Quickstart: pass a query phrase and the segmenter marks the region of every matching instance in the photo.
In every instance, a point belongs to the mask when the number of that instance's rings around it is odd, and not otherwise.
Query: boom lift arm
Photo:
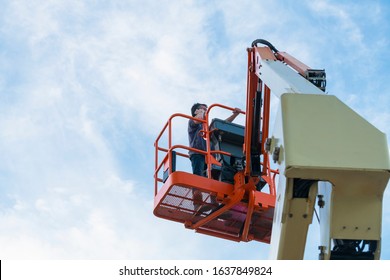
[[[280,171],[277,193],[277,200],[272,230],[271,247],[271,258],[282,259],[303,259],[308,228],[312,220],[316,198],[318,194],[321,219],[321,243],[319,247],[321,259],[380,259],[380,249],[383,193],[388,182],[390,166],[386,136],[349,108],[334,96],[324,94],[326,82],[324,70],[314,70],[287,54],[280,52],[265,40],[256,40],[253,44],[254,62],[257,76],[280,99],[279,110],[272,135],[267,141],[267,151],[271,154]],[[267,47],[255,47],[257,43],[267,44]]]
[[[325,94],[326,80],[325,70],[312,69],[287,53],[279,51],[267,41],[258,38],[248,50],[248,64],[245,127],[217,120],[209,121],[209,112],[217,106],[230,111],[235,109],[219,104],[211,105],[206,114],[203,133],[207,143],[207,150],[203,151],[172,143],[173,123],[176,118],[194,119],[184,114],[176,114],[171,117],[157,138],[155,145],[155,201],[154,214],[159,217],[181,223],[197,232],[231,240],[248,242],[252,240],[271,244],[271,259],[303,259],[308,231],[317,201],[321,219],[321,239],[319,246],[319,259],[379,259],[381,245],[382,197],[390,176],[389,154],[385,135],[357,114],[334,96]],[[205,155],[208,168],[208,177],[203,177],[178,170],[177,157],[189,157],[181,150],[197,152]],[[272,135],[269,128],[271,94],[279,99],[279,107]],[[167,138],[167,146],[162,145],[164,134]],[[276,175],[279,179],[276,192]],[[216,149],[211,150],[212,141]],[[200,204],[200,211],[194,206]]]

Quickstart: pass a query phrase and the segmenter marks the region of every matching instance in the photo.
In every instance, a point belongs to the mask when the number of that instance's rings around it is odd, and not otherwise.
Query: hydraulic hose
[[[262,39],[257,39],[252,42],[252,47],[258,46],[257,45],[258,43],[268,46],[272,51],[276,53],[279,52],[271,43],[266,40]]]

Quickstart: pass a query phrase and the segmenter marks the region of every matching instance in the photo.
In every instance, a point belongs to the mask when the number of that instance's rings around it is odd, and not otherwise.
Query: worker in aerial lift
[[[201,136],[201,130],[203,130],[203,125],[201,121],[190,119],[188,125],[189,147],[201,150],[206,151],[206,143],[205,139]],[[191,151],[189,151],[189,154],[191,162],[193,173],[194,174],[206,177],[206,170],[207,166],[205,160],[205,155]],[[191,115],[196,118],[201,120],[205,120],[205,114],[207,110],[207,104],[195,103],[191,109]],[[231,116],[226,119],[227,122],[232,122],[239,114],[242,111],[236,107]]]
[[[201,132],[203,129],[203,122],[191,119],[190,118],[188,125],[188,129],[189,147],[197,149],[204,151],[206,151],[206,142]],[[193,174],[202,176],[207,177],[207,165],[205,159],[205,155],[193,151],[189,151],[189,157],[190,157]],[[207,104],[195,103],[191,108],[191,115],[197,119],[201,120],[205,120],[205,114],[207,110]],[[198,190],[193,193],[194,199],[194,204],[195,210],[199,210],[201,205],[202,195]],[[232,122],[238,116],[241,111],[239,108],[235,108],[231,116],[226,119],[227,122]],[[208,205],[204,205],[200,211],[205,212],[211,209],[208,207]],[[215,204],[215,201],[212,201],[212,204]]]

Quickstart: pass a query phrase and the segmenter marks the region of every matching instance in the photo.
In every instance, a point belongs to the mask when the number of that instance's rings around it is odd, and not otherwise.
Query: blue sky
[[[271,42],[280,50],[288,52],[313,68],[326,69],[328,83],[327,92],[336,96],[390,137],[390,88],[389,84],[390,44],[390,7],[387,1],[285,1],[151,1],[74,1],[2,0],[0,17],[0,258],[89,259],[264,259],[268,257],[269,245],[257,243],[235,243],[193,233],[182,225],[158,219],[152,215],[153,203],[154,140],[168,117],[175,112],[188,113],[193,102],[216,103],[245,108],[247,48],[254,39],[263,38]],[[382,258],[390,260],[390,191],[388,187],[384,196]],[[314,221],[304,258],[317,259],[318,230]],[[177,137],[186,142],[186,131],[183,125]]]

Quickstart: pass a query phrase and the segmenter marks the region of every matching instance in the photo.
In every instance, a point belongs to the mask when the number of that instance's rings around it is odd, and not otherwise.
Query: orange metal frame
[[[310,67],[298,60],[289,54],[285,52],[279,52],[275,54],[275,55],[277,59],[284,62],[295,70],[300,74],[303,76],[305,76],[306,71],[312,68],[310,68]]]
[[[189,229],[193,229],[197,232],[234,241],[257,241],[270,243],[276,196],[276,187],[275,183],[278,170],[271,169],[269,156],[265,149],[264,145],[269,136],[269,127],[271,92],[270,88],[261,81],[261,60],[279,60],[284,62],[303,76],[309,67],[288,54],[283,52],[274,52],[268,47],[259,47],[255,46],[247,49],[248,55],[247,89],[246,100],[246,116],[243,154],[245,161],[244,169],[235,173],[233,185],[212,178],[212,166],[221,164],[214,157],[216,153],[231,155],[227,152],[211,150],[210,138],[212,133],[209,126],[209,114],[211,109],[218,107],[234,112],[234,108],[218,104],[211,105],[206,112],[205,120],[196,119],[203,123],[203,132],[207,145],[206,151],[196,149],[183,145],[172,145],[172,123],[175,118],[182,118],[190,120],[195,120],[195,118],[184,114],[175,114],[171,116],[159,134],[154,144],[155,148],[154,193],[154,214],[161,218],[182,223]],[[189,150],[206,156],[207,178],[177,169],[173,170],[173,154],[187,159]],[[252,159],[252,147],[258,148],[260,145],[261,177],[258,171],[252,172],[251,166],[253,158],[257,160],[259,150],[256,150]],[[268,192],[260,191],[256,187],[262,178],[268,187]],[[252,132],[256,133],[261,130],[261,139],[252,139]],[[259,97],[262,101],[260,112],[254,103]],[[254,118],[259,112],[261,121],[255,120],[260,127],[254,127]],[[160,143],[165,134],[167,138],[167,147],[163,147]],[[165,178],[160,177],[161,172],[165,172]],[[200,201],[200,209],[194,206]],[[187,153],[179,152],[181,150],[187,151]],[[162,158],[158,155],[163,152]]]
[[[244,151],[247,161],[245,172],[245,176],[250,176],[250,158],[251,137],[250,133],[252,130],[254,109],[253,102],[257,91],[263,91],[263,101],[261,115],[261,126],[260,130],[262,131],[261,145],[261,155],[263,156],[262,167],[263,172],[262,177],[270,187],[270,192],[272,195],[276,195],[275,177],[278,172],[270,169],[269,154],[265,151],[264,144],[269,135],[270,101],[271,103],[271,92],[267,85],[263,84],[260,78],[258,71],[261,67],[260,63],[260,59],[276,60],[277,59],[271,50],[267,47],[255,47],[247,49],[248,55],[248,64],[247,87],[247,97],[246,106],[247,110],[245,142]]]
[[[198,150],[184,145],[172,145],[173,119],[178,118],[184,118],[190,120],[196,118],[183,114],[175,114],[170,117],[155,141],[155,170],[154,174],[155,188],[155,199],[154,214],[159,217],[170,220],[183,223],[186,228],[193,229],[200,233],[236,241],[249,241],[254,240],[269,243],[271,234],[273,214],[273,210],[275,206],[275,178],[278,173],[278,170],[271,170],[268,162],[263,163],[266,171],[262,176],[269,186],[269,193],[257,191],[256,188],[259,178],[247,176],[244,171],[239,171],[235,176],[235,181],[234,185],[218,181],[212,178],[211,169],[212,165],[220,165],[213,156],[217,153],[231,155],[227,152],[211,150],[210,139],[211,132],[209,126],[209,111],[216,107],[232,111],[234,108],[219,104],[213,104],[208,109],[204,120],[195,119],[202,122],[204,127],[203,133],[207,144],[207,151]],[[178,170],[173,170],[172,163],[173,157],[171,152],[175,151],[177,156],[188,158],[188,154],[178,151],[181,150],[193,151],[205,155],[208,168],[207,178]],[[215,197],[220,206],[207,213],[200,213],[191,207],[194,202],[194,191],[202,192],[202,206],[211,205],[211,197]],[[161,147],[160,142],[165,134],[167,134],[167,147]],[[165,182],[159,174],[164,171],[168,171],[168,177]],[[163,156],[158,155],[162,152]]]

